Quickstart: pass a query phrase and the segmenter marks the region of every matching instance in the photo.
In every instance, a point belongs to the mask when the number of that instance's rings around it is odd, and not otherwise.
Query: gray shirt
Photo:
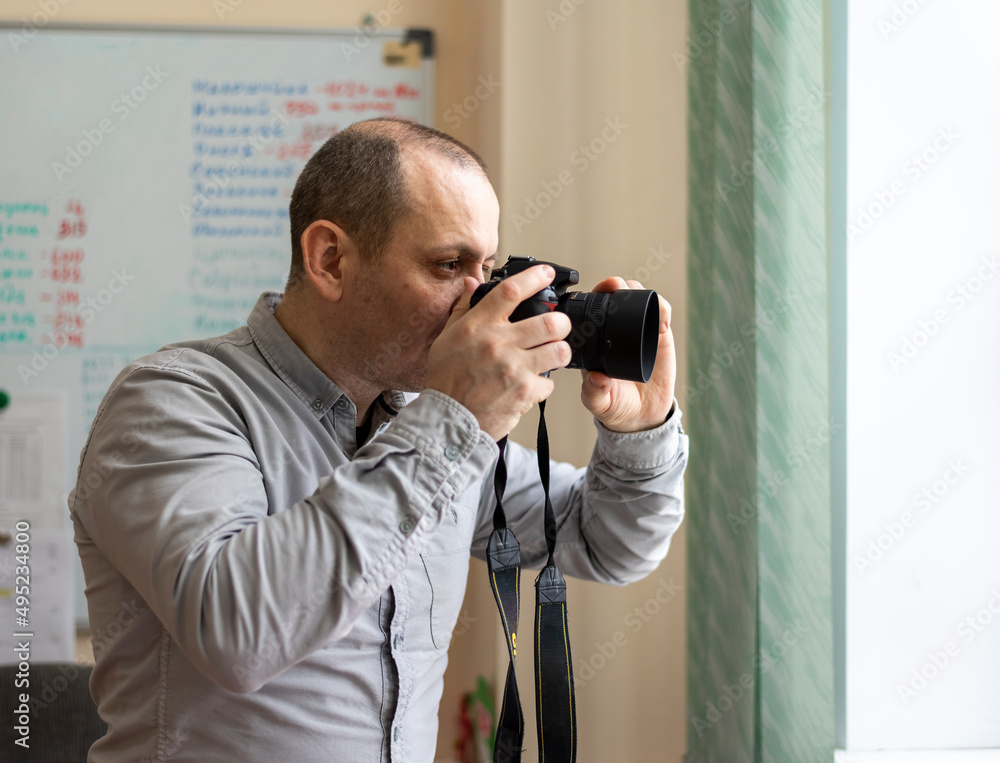
[[[133,761],[433,761],[447,651],[463,599],[470,554],[483,558],[493,513],[492,471],[499,451],[468,410],[441,392],[386,393],[377,401],[367,442],[357,448],[355,405],[289,338],[272,314],[281,295],[264,294],[244,327],[218,338],[171,345],[126,367],[113,383],[95,417],[69,503],[85,577],[96,663],[90,688],[110,732],[91,749],[91,763]],[[597,423],[598,437],[587,469],[552,463],[551,493],[560,528],[557,562],[567,575],[618,584],[642,578],[658,566],[683,515],[682,482],[688,445],[676,406],[660,428],[636,434],[615,434]],[[506,453],[509,479],[504,505],[510,523],[521,542],[525,566],[541,567],[546,556],[535,452],[511,443]]]

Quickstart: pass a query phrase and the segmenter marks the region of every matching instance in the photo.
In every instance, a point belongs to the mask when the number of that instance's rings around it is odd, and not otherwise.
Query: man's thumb
[[[475,291],[479,284],[473,277],[466,277],[464,280],[464,289],[463,293],[456,302],[452,309],[451,316],[448,323],[450,323],[460,318],[471,309],[471,296]]]

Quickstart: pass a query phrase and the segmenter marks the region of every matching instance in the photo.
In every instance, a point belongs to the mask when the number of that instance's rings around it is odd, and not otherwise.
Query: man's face
[[[491,185],[478,171],[464,170],[455,161],[425,150],[403,151],[411,196],[410,214],[398,223],[380,261],[364,268],[345,295],[355,316],[355,330],[367,339],[365,357],[358,359],[367,377],[384,389],[419,391],[425,386],[429,348],[444,327],[463,292],[465,277],[470,276],[484,282],[495,262],[498,240],[499,204]]]

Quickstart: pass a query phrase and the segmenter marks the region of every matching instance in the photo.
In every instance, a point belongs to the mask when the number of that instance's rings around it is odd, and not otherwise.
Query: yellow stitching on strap
[[[574,760],[575,753],[574,749],[575,743],[575,731],[573,727],[573,716],[574,702],[570,660],[568,642],[568,628],[566,620],[566,604],[563,602],[562,607],[565,649],[569,691],[570,728],[571,732],[570,740],[571,744],[570,753],[570,760]]]
[[[536,707],[536,711],[538,715],[539,729],[539,748],[540,758],[539,763],[544,763],[545,758],[544,739],[543,717],[542,706],[544,704],[542,700],[541,677],[541,663],[540,634],[541,618],[538,614],[536,617],[537,624],[536,641],[535,649],[537,657],[538,695],[539,700]],[[540,612],[541,605],[537,606]]]

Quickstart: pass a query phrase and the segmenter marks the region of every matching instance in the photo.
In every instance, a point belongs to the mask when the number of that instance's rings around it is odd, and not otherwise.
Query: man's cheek
[[[438,304],[428,299],[415,307],[410,313],[406,322],[408,327],[412,327],[412,333],[417,336],[437,335],[449,319],[452,309],[451,304]]]
[[[407,324],[413,328],[416,332],[421,333],[425,332],[429,325],[427,318],[420,311],[415,311],[408,317]]]
[[[438,320],[434,327],[427,334],[425,346],[428,347],[433,343],[445,328],[449,315],[443,320]]]

